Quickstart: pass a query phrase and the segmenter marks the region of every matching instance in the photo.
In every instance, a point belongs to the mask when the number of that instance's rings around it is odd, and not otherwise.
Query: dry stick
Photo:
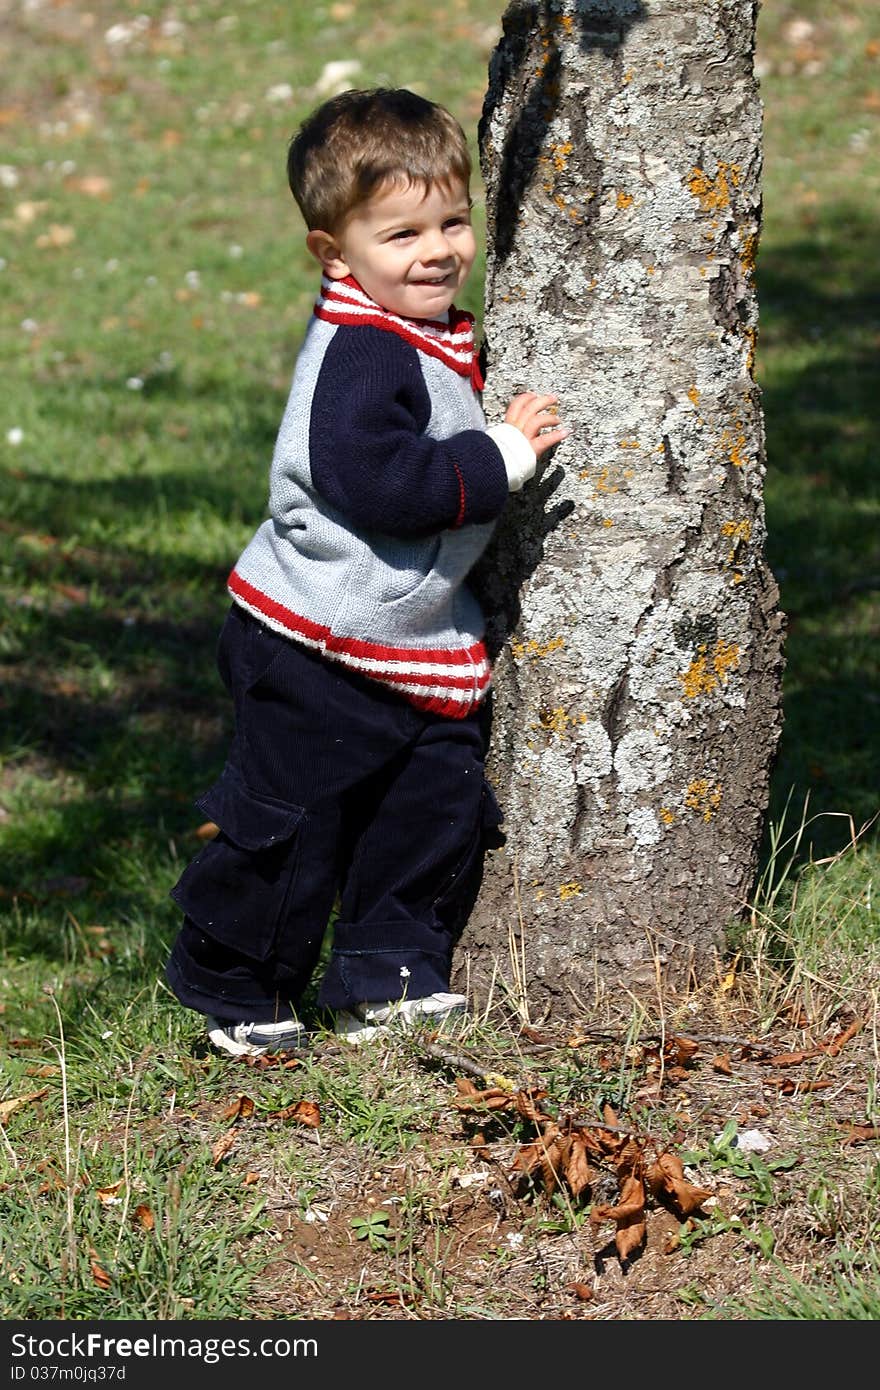
[[[123,1158],[124,1196],[114,1257],[118,1261],[120,1248],[126,1224],[130,1202],[129,1138],[130,1134],[132,1109],[140,1078],[149,1057],[154,1050],[149,1043],[143,1050],[135,1065],[131,1092],[126,1112],[123,1141]]]
[[[53,989],[46,989],[57,1015],[60,1048],[53,1047],[59,1060],[61,1073],[63,1120],[65,1153],[65,1175],[68,1251],[68,1267],[75,1281],[76,1275],[77,1247],[74,1220],[74,1204],[73,1177],[71,1169],[71,1157],[66,1058],[66,1046],[61,1012]]]
[[[515,854],[513,864],[513,887],[519,927],[519,940],[518,944],[512,928],[508,926],[509,949],[514,980],[514,987],[518,1014],[525,1024],[530,1024],[530,1017],[527,993],[525,959],[525,931],[519,881],[518,856]]]
[[[485,1082],[494,1069],[490,1067],[486,1068],[480,1066],[461,1054],[450,1051],[434,1043],[425,1043],[420,1044],[420,1050],[432,1058]]]
[[[723,1044],[767,1052],[776,1051],[776,1045],[770,1042],[764,1043],[754,1040],[719,1034],[697,1034],[674,1029],[667,1032],[666,1036],[671,1036],[686,1041],[719,1045]],[[609,1030],[587,1029],[579,1029],[578,1034],[580,1038],[620,1042],[624,1040],[620,1033]],[[663,1040],[664,1032],[660,1028],[656,1031],[642,1031],[631,1041],[638,1043]]]
[[[466,1074],[484,1081],[500,1069],[496,1067],[480,1065],[461,1053],[453,1052],[434,1043],[420,1043],[420,1050],[426,1055]],[[769,1054],[776,1050],[773,1045],[724,1035],[688,1034],[676,1032],[672,1036],[688,1041],[718,1045],[738,1046],[747,1049],[756,1049]],[[601,1030],[581,1030],[579,1037],[616,1042],[624,1041],[619,1033]],[[631,1041],[638,1043],[662,1040],[663,1034],[659,1032],[642,1032]],[[556,1044],[540,1044],[531,1048],[530,1052],[546,1052],[556,1050]]]

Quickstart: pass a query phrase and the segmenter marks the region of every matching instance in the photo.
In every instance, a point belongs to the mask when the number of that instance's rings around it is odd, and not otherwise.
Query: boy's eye
[[[412,229],[403,229],[392,234],[392,240],[401,240],[410,238],[416,234]]]

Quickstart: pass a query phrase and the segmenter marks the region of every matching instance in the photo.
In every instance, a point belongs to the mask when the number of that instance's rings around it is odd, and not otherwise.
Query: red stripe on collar
[[[442,361],[460,375],[470,378],[476,390],[481,390],[483,385],[475,350],[473,328],[474,316],[451,305],[448,321],[425,319],[407,319],[386,310],[368,296],[352,276],[338,281],[323,276],[320,295],[314,307],[315,316],[329,322],[351,326],[366,325],[394,333],[420,351]]]

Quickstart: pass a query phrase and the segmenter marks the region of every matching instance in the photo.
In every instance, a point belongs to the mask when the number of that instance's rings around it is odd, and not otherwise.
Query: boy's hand
[[[546,451],[572,434],[569,427],[559,425],[559,417],[554,408],[558,403],[558,396],[553,394],[543,395],[532,392],[524,392],[514,397],[506,411],[504,421],[520,430],[529,442],[537,458],[541,457]]]

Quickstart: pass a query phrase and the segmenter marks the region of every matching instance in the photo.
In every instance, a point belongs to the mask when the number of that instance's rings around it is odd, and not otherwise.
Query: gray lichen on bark
[[[756,4],[748,0],[513,0],[492,62],[480,131],[488,226],[485,334],[488,417],[497,418],[518,389],[555,390],[574,435],[511,504],[475,579],[488,611],[496,671],[490,775],[506,813],[507,845],[489,855],[481,895],[459,947],[455,976],[483,998],[500,986],[517,993],[507,934],[524,948],[530,1004],[569,1011],[601,989],[655,982],[658,970],[672,986],[714,968],[726,925],[739,915],[753,882],[779,730],[783,627],[775,584],[765,561],[763,420],[754,364],[758,311],[753,274],[761,219],[761,106],[753,70]]]

